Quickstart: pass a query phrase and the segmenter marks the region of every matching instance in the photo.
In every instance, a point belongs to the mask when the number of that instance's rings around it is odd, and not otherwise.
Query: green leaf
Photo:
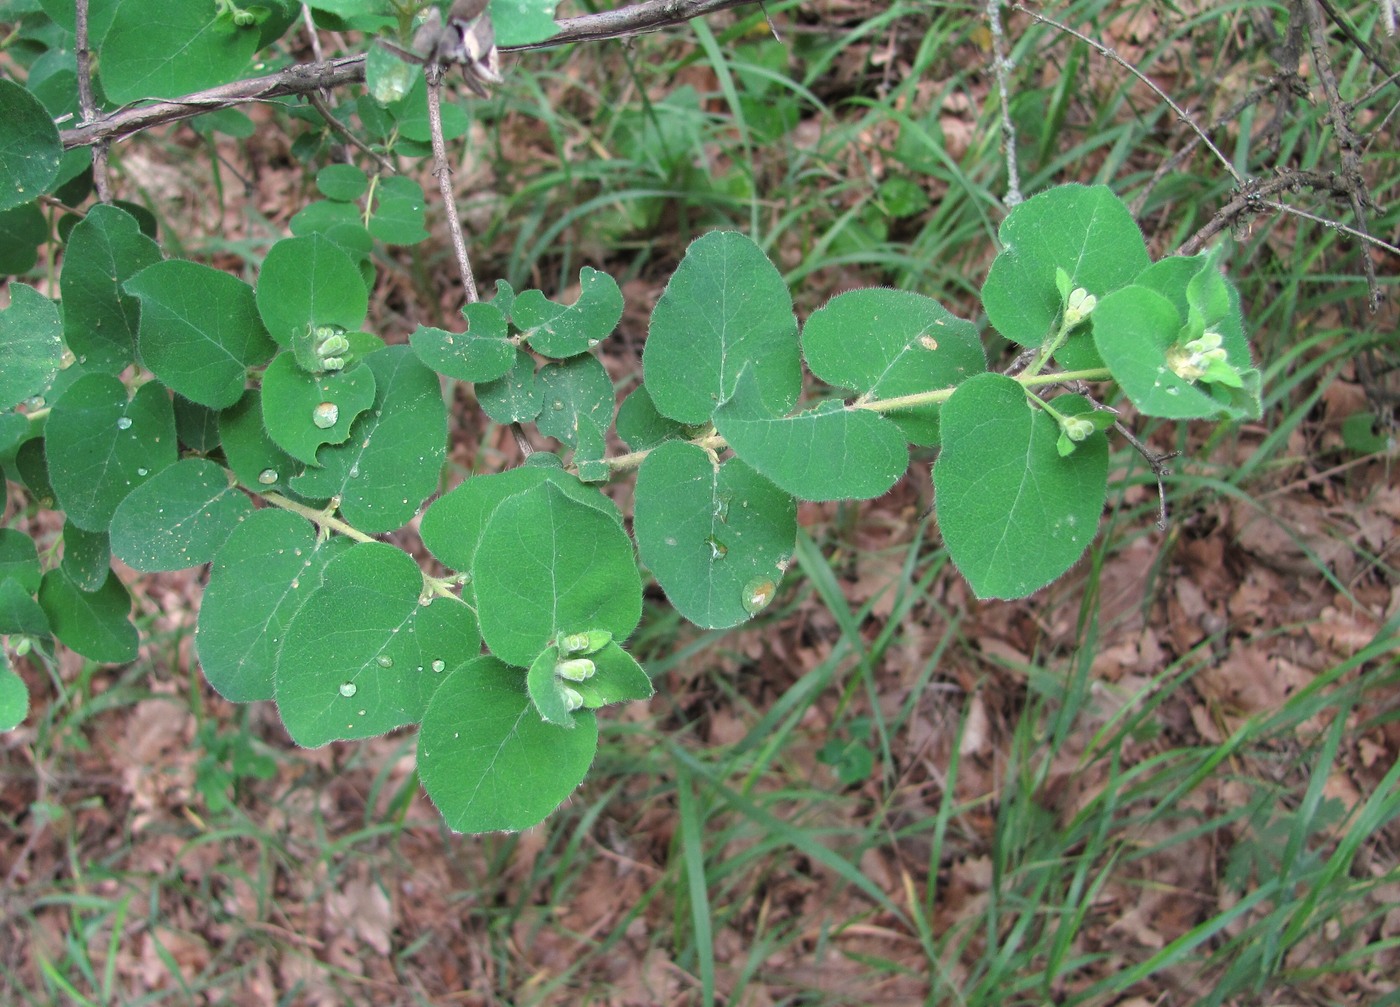
[[[429,236],[424,224],[426,204],[421,187],[413,179],[402,176],[391,176],[380,180],[376,189],[376,197],[368,227],[374,237],[389,244],[404,245],[416,244]]]
[[[491,0],[489,12],[493,20],[497,45],[502,47],[526,45],[552,37],[560,29],[554,18],[554,11],[558,5],[557,0]]]
[[[422,68],[407,62],[380,45],[371,45],[366,53],[365,68],[366,84],[373,99],[381,106],[390,106],[402,100],[411,92],[416,81],[423,79]]]
[[[424,586],[420,569],[401,549],[377,541],[353,545],[326,565],[319,586],[309,595],[289,625],[277,661],[274,683],[279,712],[290,735],[300,746],[315,747],[333,740],[371,737],[420,720],[445,671],[458,668],[479,655],[480,639],[469,608],[455,599],[438,599],[429,605],[419,602]]]
[[[407,345],[391,346],[366,356],[363,364],[373,372],[376,384],[375,407],[355,422],[348,444],[323,446],[316,457],[322,468],[309,470],[292,480],[292,489],[314,498],[340,497],[342,515],[356,528],[370,534],[398,529],[414,515],[423,499],[436,489],[446,454],[447,412],[436,373],[422,364]]]
[[[395,115],[400,135],[410,141],[425,144],[431,141],[431,129],[427,105],[426,77],[416,71],[410,91],[392,111]],[[440,107],[442,132],[445,140],[450,141],[466,134],[470,124],[470,120],[464,108],[456,102],[443,102]]]
[[[102,663],[126,663],[137,658],[139,639],[137,631],[128,619],[131,603],[129,594],[116,575],[110,575],[98,590],[90,593],[79,590],[61,569],[49,570],[43,578],[37,599],[47,616],[54,635],[69,648],[83,656]]]
[[[284,348],[292,346],[294,336],[317,326],[336,326],[352,332],[362,325],[367,315],[368,297],[365,281],[358,266],[345,250],[329,238],[319,234],[282,239],[269,250],[259,274],[256,296],[257,309],[273,340]]]
[[[267,508],[255,512],[235,528],[214,559],[201,603],[195,637],[198,659],[211,686],[230,702],[249,702],[274,698],[273,673],[285,631],[308,597],[319,587],[326,565],[351,546],[350,540],[335,535],[321,540],[309,522],[285,510]]]
[[[177,442],[171,401],[165,389],[155,382],[142,385],[128,403],[126,388],[115,376],[93,373],[77,380],[54,405],[45,428],[45,449],[49,475],[58,503],[75,526],[94,532],[106,531],[119,504],[133,489],[176,460]]]
[[[218,432],[218,412],[179,396],[175,396],[173,404],[178,440],[183,446],[191,451],[201,454],[210,454],[219,448]]]
[[[615,400],[615,390],[605,368],[593,355],[585,355],[545,366],[535,375],[543,405],[535,424],[539,431],[574,448],[580,457],[601,458],[605,451],[606,430],[611,426]]]
[[[473,569],[476,551],[487,522],[496,509],[504,500],[549,481],[554,482],[563,492],[582,504],[592,507],[616,522],[620,520],[613,502],[561,470],[528,465],[497,473],[474,476],[434,501],[425,512],[420,523],[420,535],[425,546],[449,569],[465,572]],[[538,458],[544,452],[537,452],[531,459]]]
[[[485,382],[500,378],[509,372],[516,359],[516,349],[507,339],[507,325],[504,317],[493,304],[479,302],[466,305],[463,311],[468,320],[468,330],[463,333],[454,333],[438,328],[420,326],[410,337],[411,346],[425,364],[443,375],[460,381]]]
[[[908,454],[905,440],[897,425],[869,410],[848,409],[832,401],[792,417],[773,416],[767,412],[755,379],[746,369],[732,398],[714,413],[716,428],[736,454],[761,474],[797,498],[809,500],[868,499],[884,494],[908,467]]]
[[[592,712],[578,712],[573,730],[544,723],[533,708],[525,689],[525,673],[489,657],[478,658],[446,679],[434,695],[425,714],[420,732],[417,765],[422,785],[451,828],[461,832],[518,831],[539,823],[572,793],[587,772],[597,750],[597,723]]]
[[[691,244],[653,312],[643,356],[647,387],[660,414],[687,424],[706,423],[718,406],[734,394],[741,372],[751,367],[765,413],[782,414],[794,407],[802,387],[795,320],[787,287],[777,270],[753,241],[736,232],[711,232]]]
[[[1214,386],[1203,381],[1193,381],[1177,373],[1171,359],[1186,320],[1168,298],[1144,286],[1133,285],[1102,298],[1094,312],[1094,339],[1099,352],[1115,378],[1139,411],[1146,415],[1175,419],[1222,417],[1234,419],[1259,416],[1258,374],[1252,371],[1250,388],[1234,394],[1231,389],[1213,395]],[[1248,358],[1228,360],[1243,373],[1248,373]]]
[[[812,374],[835,386],[853,390],[870,399],[886,399],[955,386],[970,375],[985,370],[985,356],[975,325],[954,316],[932,299],[908,291],[874,288],[841,293],[811,315],[802,332],[803,351]],[[915,444],[932,445],[938,443],[937,404],[884,414]]]
[[[329,199],[344,201],[358,200],[368,189],[368,178],[364,171],[355,165],[347,164],[330,164],[317,172],[316,183],[318,190]]]
[[[35,542],[26,534],[15,529],[0,528],[0,583],[13,578],[27,594],[37,591],[42,575]]]
[[[1125,205],[1105,186],[1063,185],[1041,193],[1014,208],[1000,226],[999,239],[1003,249],[994,261],[981,294],[990,323],[1004,336],[1024,346],[1037,347],[1056,329],[1064,303],[1055,283],[1056,269],[1064,269],[1072,287],[1082,287],[1102,300],[1105,294],[1129,284],[1151,262],[1140,230]]]
[[[536,383],[534,358],[524,350],[516,349],[510,370],[500,378],[478,384],[474,390],[478,403],[491,419],[502,424],[533,421],[540,413],[542,406],[542,395]]]
[[[634,451],[644,451],[656,446],[667,440],[683,436],[687,428],[682,424],[661,415],[657,410],[645,385],[639,385],[624,400],[618,409],[615,424],[617,435]]]
[[[270,360],[275,348],[257,315],[252,288],[232,275],[186,260],[175,259],[158,262],[140,271],[124,284],[126,291],[140,298],[142,305],[137,345],[143,363],[167,386],[192,401],[217,410],[235,404],[244,393],[247,369]]]
[[[259,493],[289,489],[290,479],[302,469],[295,460],[272,441],[267,433],[262,414],[260,389],[249,389],[239,402],[219,414],[219,437],[227,461],[242,485]]]
[[[342,371],[310,374],[298,367],[292,353],[284,352],[276,357],[264,372],[261,397],[262,413],[268,437],[292,457],[309,465],[318,465],[317,452],[323,444],[342,444],[349,438],[353,422],[374,405],[376,393],[375,375],[371,368],[360,363]]]
[[[224,469],[208,459],[186,458],[166,468],[129,494],[119,505],[113,517],[110,533],[112,552],[136,570],[148,572],[178,570],[210,562],[236,526],[254,510],[246,495],[231,485]]]
[[[750,619],[754,612],[745,604],[746,590],[756,582],[771,581],[775,590],[791,557],[796,537],[796,501],[737,458],[719,465],[708,452],[690,443],[671,441],[653,449],[642,464],[636,480],[634,530],[641,556],[681,615],[705,628],[728,628]]]
[[[567,728],[573,728],[576,722],[566,696],[571,687],[558,677],[555,670],[560,660],[558,647],[549,647],[539,655],[529,668],[526,678],[526,687],[532,703],[541,718],[548,723]]]
[[[0,275],[17,275],[27,273],[37,264],[39,247],[49,240],[49,223],[36,202],[30,202],[0,212]]]
[[[630,540],[615,519],[574,499],[551,481],[510,497],[497,506],[486,525],[475,555],[473,571],[481,630],[489,649],[504,661],[526,668],[560,634],[605,629],[621,640],[629,636],[641,617],[641,585]]]
[[[32,201],[47,192],[57,181],[62,149],[58,132],[49,113],[37,98],[21,85],[10,80],[0,79],[0,121],[6,125],[0,137],[0,210],[6,210]]]
[[[10,666],[8,656],[0,651],[0,731],[12,730],[20,725],[28,716],[29,700],[27,687],[24,682]]]
[[[612,704],[649,699],[654,693],[654,686],[642,666],[615,642],[610,642],[586,655],[595,665],[595,674],[584,681],[572,684],[584,699],[584,708],[593,709]]]
[[[36,638],[47,638],[53,636],[46,614],[32,596],[32,592],[15,580],[0,580],[0,635],[25,636]]]
[[[208,0],[165,0],[157,13],[143,0],[122,0],[101,48],[100,72],[107,98],[120,105],[143,98],[171,98],[236,80],[245,69],[261,40],[256,26],[235,27],[230,14],[220,14],[218,6]]]
[[[9,285],[11,301],[9,307],[0,312],[0,349],[5,364],[0,369],[0,411],[7,410],[30,397],[47,391],[59,369],[63,351],[61,322],[57,306],[29,285],[16,282]]]
[[[70,580],[79,590],[92,592],[100,588],[110,572],[111,553],[109,535],[103,532],[88,532],[74,525],[71,520],[65,522],[62,535],[63,547],[62,568]]]
[[[1059,577],[1076,562],[1095,535],[1106,495],[1108,450],[1105,437],[1097,434],[1080,443],[1071,455],[1061,458],[1056,448],[1060,425],[1043,410],[1032,408],[1018,382],[1000,375],[986,374],[965,381],[942,407],[943,447],[933,473],[939,526],[951,557],[980,598],[1022,598]],[[1089,405],[1079,396],[1062,396],[1054,401],[1060,412],[1073,413]]]
[[[534,350],[546,356],[557,358],[572,357],[592,349],[611,333],[620,320],[624,306],[622,294],[616,282],[610,275],[584,266],[579,274],[580,292],[575,303],[568,306],[549,301],[539,290],[525,290],[515,298],[511,319]]]

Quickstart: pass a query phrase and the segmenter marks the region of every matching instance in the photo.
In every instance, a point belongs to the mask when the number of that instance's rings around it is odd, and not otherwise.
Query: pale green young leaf
[[[547,647],[531,664],[526,676],[526,687],[531,701],[538,714],[544,721],[560,727],[571,728],[575,726],[576,721],[566,697],[566,689],[571,689],[573,685],[561,681],[555,670],[560,659],[558,647]]]
[[[908,467],[908,453],[905,438],[896,424],[870,411],[844,408],[840,402],[829,402],[794,416],[775,416],[767,412],[754,375],[746,370],[732,398],[714,413],[715,426],[737,455],[763,476],[797,498],[809,500],[869,499],[885,493]]]
[[[533,707],[525,688],[525,672],[491,657],[479,657],[446,679],[432,698],[421,724],[417,764],[420,782],[450,828],[462,832],[519,831],[539,823],[572,793],[586,774],[596,752],[598,731],[595,715],[588,710],[575,713],[575,726],[569,730],[544,722]]]
[[[59,370],[63,352],[62,327],[58,309],[54,302],[26,284],[16,282],[9,284],[10,306],[0,311],[0,386],[0,411],[7,410],[32,396],[46,392]]]
[[[89,373],[72,384],[53,407],[45,428],[45,450],[49,477],[59,505],[76,526],[92,532],[106,532],[118,505],[134,488],[176,460],[177,443],[170,395],[156,382],[143,384],[128,403],[126,387],[114,376]]]
[[[402,176],[391,176],[380,180],[368,227],[374,237],[389,244],[400,245],[411,245],[428,238],[428,233],[424,225],[426,205],[422,189],[413,179]]]
[[[124,498],[113,516],[110,532],[111,551],[134,569],[147,572],[183,569],[208,563],[240,522],[253,512],[251,502],[245,494],[231,485],[224,469],[208,459],[187,458],[165,468]]]
[[[951,558],[980,598],[1020,598],[1059,578],[1082,554],[1095,536],[1106,493],[1108,450],[1103,434],[1094,434],[1064,458],[1058,453],[1059,423],[1044,411],[1030,405],[1021,386],[1011,378],[988,373],[970,378],[957,389],[942,409],[943,446],[933,474],[939,527]],[[1054,400],[1061,412],[1072,414],[1088,406],[1078,395]]]
[[[595,672],[590,678],[570,684],[582,696],[584,709],[596,709],[606,705],[649,699],[655,691],[652,681],[640,664],[615,642],[610,641],[598,649],[589,652],[588,659],[593,662]]]
[[[750,368],[765,412],[776,415],[789,411],[796,403],[802,386],[796,324],[787,287],[778,271],[752,240],[736,232],[716,231],[692,242],[654,309],[643,354],[646,383],[655,406],[662,415],[692,425],[708,421],[718,406],[734,394],[741,372]]]
[[[728,628],[752,618],[753,610],[744,603],[746,589],[757,581],[779,582],[791,557],[796,537],[796,502],[738,458],[719,465],[704,449],[682,441],[670,441],[652,450],[641,466],[636,482],[634,529],[640,554],[681,616],[705,628]]]
[[[186,260],[173,259],[154,263],[125,282],[124,289],[142,300],[137,348],[143,364],[171,389],[195,402],[218,410],[235,404],[244,392],[248,368],[265,363],[276,350],[257,313],[252,288],[231,274]]]
[[[487,522],[476,552],[473,570],[481,631],[492,653],[509,663],[528,668],[539,653],[560,635],[604,628],[620,640],[629,636],[641,617],[641,584],[630,539],[614,518],[574,499],[551,481],[509,497],[498,505]]]
[[[276,659],[287,627],[318,584],[328,562],[350,547],[351,541],[340,536],[318,537],[315,529],[307,520],[284,510],[266,508],[255,512],[238,525],[215,556],[199,611],[195,640],[199,662],[210,685],[228,700],[241,703],[274,698],[273,676]]]
[[[491,0],[489,12],[493,19],[497,45],[502,47],[527,45],[545,40],[558,32],[559,28],[553,17],[558,4],[556,0]]]
[[[403,550],[382,542],[357,543],[325,565],[320,582],[290,621],[279,653],[274,678],[275,694],[281,718],[293,740],[306,747],[317,747],[333,740],[371,737],[419,720],[444,675],[479,655],[480,637],[469,609],[458,600],[440,598],[427,605],[420,602],[424,586],[420,569]]]

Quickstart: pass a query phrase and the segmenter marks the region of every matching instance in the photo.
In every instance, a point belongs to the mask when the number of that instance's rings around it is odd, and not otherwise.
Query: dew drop
[[[936,350],[938,346],[937,340],[926,334],[919,337],[919,342],[921,346],[927,350],[932,351]]]
[[[279,478],[279,473],[274,469],[269,468],[262,471],[258,477],[258,481],[264,485],[271,485],[276,483]]]
[[[142,467],[138,467],[137,472],[138,477],[144,477],[149,475],[149,469]]]
[[[759,612],[771,602],[776,592],[776,584],[770,579],[758,578],[751,581],[744,587],[741,602],[746,611],[752,614]]]
[[[727,554],[728,550],[726,545],[717,539],[714,535],[706,537],[706,543],[710,546],[712,560],[718,560],[724,558]]]
[[[123,416],[116,420],[117,429],[124,430],[130,429],[134,422],[129,417]]]
[[[339,414],[338,406],[331,402],[321,402],[313,411],[312,417],[314,425],[322,429],[327,429],[335,425],[338,420]]]
[[[353,697],[357,692],[357,685],[352,682],[345,682],[339,687],[339,691],[342,696],[346,698]]]
[[[563,401],[557,399],[552,402],[551,407],[554,411],[562,411],[564,407]]]
[[[436,673],[442,673],[446,668],[445,661],[441,659],[438,659],[431,662],[432,670]]]
[[[393,658],[386,654],[381,654],[376,657],[376,663],[383,668],[391,668],[394,663]]]

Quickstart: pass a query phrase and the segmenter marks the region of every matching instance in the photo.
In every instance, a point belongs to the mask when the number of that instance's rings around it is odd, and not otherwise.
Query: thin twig
[[[1320,7],[1314,0],[1297,0],[1297,7],[1306,18],[1313,64],[1326,96],[1331,123],[1341,155],[1343,180],[1348,189],[1348,196],[1360,233],[1368,233],[1366,209],[1371,202],[1361,171],[1359,152],[1362,146],[1351,124],[1351,108],[1342,100],[1325,41],[1325,28]],[[1367,279],[1370,311],[1374,314],[1380,309],[1382,294],[1371,255],[1362,254],[1363,270]]]
[[[473,273],[460,223],[452,182],[452,171],[447,158],[441,118],[441,89],[445,71],[441,64],[434,62],[426,68],[428,117],[433,155],[433,173],[437,179],[442,197],[450,235],[464,287],[464,296],[467,303],[475,303],[479,300]]]
[[[318,91],[314,90],[306,93],[310,103],[322,117],[331,131],[373,159],[380,168],[383,174],[394,174],[398,171],[393,163],[362,140],[336,118],[332,110]]]
[[[123,108],[60,134],[65,149],[116,140],[152,127],[189,118],[226,107],[285,96],[302,95],[319,88],[332,88],[364,80],[365,58],[364,53],[320,63],[294,65],[276,73],[238,81],[171,100],[162,100],[138,107]],[[502,51],[532,50],[576,42],[621,38],[663,29],[700,16],[752,3],[758,0],[654,0],[620,9],[561,20],[560,31],[549,39],[529,45],[502,47]]]
[[[1136,437],[1121,421],[1115,421],[1114,428],[1143,458],[1149,466],[1156,480],[1159,496],[1159,515],[1157,525],[1159,531],[1164,531],[1168,528],[1169,517],[1164,477],[1171,474],[1171,470],[1164,463],[1177,456],[1180,452],[1171,452],[1164,454],[1159,454],[1153,451]]]
[[[91,74],[91,53],[89,47],[89,0],[76,0],[75,13],[75,52],[80,110],[83,123],[93,122],[98,116]],[[109,144],[104,141],[93,146],[93,181],[99,200],[104,203],[111,203],[112,195],[108,165]]]
[[[1187,124],[1221,163],[1237,184],[1243,186],[1245,181],[1228,158],[1220,151],[1198,123],[1183,109],[1157,84],[1111,49],[1096,40],[1016,2],[1011,8],[1025,14],[1044,24],[1078,39],[1088,45],[1104,57],[1118,64],[1136,77],[1164,102],[1180,120]]]
[[[1007,80],[1009,72],[1014,68],[1014,64],[1006,55],[1006,41],[1000,13],[1001,0],[986,0],[984,11],[992,39],[992,62],[999,95],[1002,141],[1007,170],[1007,191],[1004,203],[1009,210],[1023,201],[1020,184],[1016,153],[1016,131],[1009,112],[1010,101]]]

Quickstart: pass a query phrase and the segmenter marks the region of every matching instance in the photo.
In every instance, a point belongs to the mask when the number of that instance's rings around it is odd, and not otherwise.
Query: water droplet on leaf
[[[274,469],[269,468],[262,471],[258,477],[258,481],[264,485],[271,485],[276,483],[279,478],[278,472]]]
[[[727,554],[728,550],[726,545],[717,539],[715,536],[711,535],[705,539],[711,550],[712,560],[716,560],[724,558]]]
[[[348,698],[353,697],[357,692],[357,685],[352,682],[345,682],[339,687],[339,691],[342,696]]]
[[[444,660],[438,659],[431,662],[432,670],[436,673],[442,673],[445,669],[446,665]]]
[[[376,663],[383,668],[391,668],[394,663],[393,658],[386,654],[381,654],[376,657]]]
[[[127,430],[133,425],[133,421],[129,417],[123,416],[116,419],[116,425],[119,430]]]
[[[313,409],[313,422],[318,428],[327,429],[335,425],[338,420],[339,411],[337,404],[330,402],[323,402]]]
[[[751,614],[755,614],[767,606],[772,600],[776,592],[776,584],[770,579],[758,578],[751,581],[744,587],[741,602],[746,611]]]

